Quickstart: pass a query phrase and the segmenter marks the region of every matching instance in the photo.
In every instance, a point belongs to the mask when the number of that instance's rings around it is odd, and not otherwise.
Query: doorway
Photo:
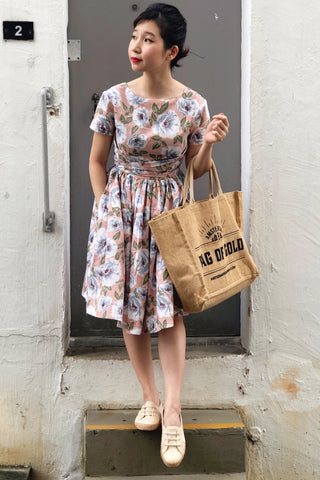
[[[102,338],[122,342],[122,333],[115,322],[86,315],[85,302],[81,295],[84,273],[89,224],[93,199],[88,172],[88,160],[92,137],[92,132],[89,127],[99,95],[111,86],[134,78],[127,56],[127,47],[131,36],[133,19],[152,1],[143,0],[135,2],[124,0],[113,2],[108,0],[69,0],[69,14],[68,39],[80,40],[81,46],[80,58],[69,62],[70,108],[70,202],[71,208],[70,233],[71,269],[71,337]],[[241,0],[197,0],[175,0],[170,3],[178,7],[188,22],[187,44],[190,48],[189,56],[182,61],[182,67],[174,71],[175,78],[197,91],[207,99],[211,115],[221,112],[227,114],[231,127],[229,136],[222,144],[214,146],[214,156],[223,191],[240,190],[241,184],[240,130],[241,106]],[[230,299],[205,312],[189,315],[185,321],[187,336],[192,338],[225,337],[240,337],[240,293]],[[208,178],[204,176],[196,181],[195,194],[196,199],[206,198],[208,194]],[[108,167],[112,162],[112,158],[108,159]]]

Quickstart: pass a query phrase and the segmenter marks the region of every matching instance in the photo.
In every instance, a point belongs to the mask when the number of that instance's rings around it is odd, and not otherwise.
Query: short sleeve
[[[210,121],[210,117],[207,102],[202,96],[200,101],[199,99],[199,108],[197,113],[194,117],[194,119],[190,128],[190,132],[188,141],[189,145],[201,145],[203,142],[206,129]]]
[[[113,136],[115,131],[114,112],[114,105],[111,100],[109,96],[109,90],[103,92],[100,98],[92,121],[90,125],[90,129],[94,131],[105,135],[109,135]]]

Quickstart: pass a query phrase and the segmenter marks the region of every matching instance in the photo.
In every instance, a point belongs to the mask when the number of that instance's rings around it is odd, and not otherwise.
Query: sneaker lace
[[[155,411],[154,407],[148,406],[143,406],[141,409],[141,416],[154,416],[156,415],[156,411]]]
[[[176,446],[176,447],[180,446],[181,442],[180,434],[179,430],[173,430],[171,431],[167,431],[163,432],[163,439],[165,446]]]

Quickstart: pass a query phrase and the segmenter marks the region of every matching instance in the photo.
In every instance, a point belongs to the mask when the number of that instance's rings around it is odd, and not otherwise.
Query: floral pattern
[[[174,316],[183,315],[182,310],[173,303],[174,289],[167,270],[148,225],[149,220],[162,212],[178,207],[181,203],[184,177],[180,168],[186,154],[188,146],[201,144],[209,121],[209,115],[206,100],[196,92],[187,88],[179,97],[161,100],[149,99],[138,96],[124,83],[112,87],[102,94],[90,127],[93,131],[114,137],[114,164],[107,174],[107,184],[98,205],[94,201],[88,243],[86,270],[82,293],[86,301],[87,313],[96,317],[116,320],[119,327],[126,328],[131,334],[140,334],[146,331],[154,333],[174,325]]]

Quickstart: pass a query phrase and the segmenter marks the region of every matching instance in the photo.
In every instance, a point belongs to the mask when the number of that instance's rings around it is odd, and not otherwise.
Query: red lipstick
[[[131,61],[134,63],[137,63],[141,61],[142,60],[135,57],[131,57]]]

